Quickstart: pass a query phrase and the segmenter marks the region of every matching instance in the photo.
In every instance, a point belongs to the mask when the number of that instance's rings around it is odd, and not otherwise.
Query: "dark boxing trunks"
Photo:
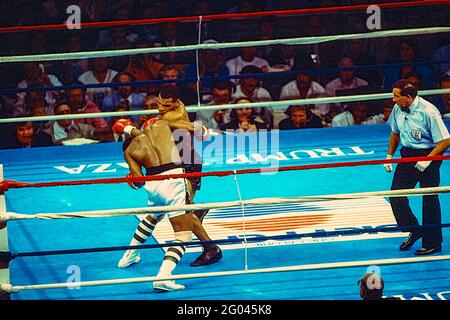
[[[146,168],[146,174],[147,176],[151,175],[155,175],[174,169],[184,167],[182,164],[169,163],[154,167]]]

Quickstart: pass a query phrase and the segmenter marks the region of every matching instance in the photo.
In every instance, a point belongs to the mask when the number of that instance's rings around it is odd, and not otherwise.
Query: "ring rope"
[[[197,103],[197,107],[199,108],[201,107],[200,86],[200,80],[201,80],[199,67],[200,68],[199,54],[199,50],[195,50],[196,64],[196,89]],[[202,16],[199,16],[199,24],[197,38],[197,44],[201,44],[202,21]]]
[[[165,280],[174,280],[211,277],[266,273],[279,272],[284,272],[333,269],[358,267],[374,265],[385,265],[404,264],[430,262],[443,261],[450,260],[450,255],[443,255],[439,256],[418,257],[402,258],[378,259],[370,260],[337,262],[329,263],[311,264],[282,267],[264,268],[244,270],[213,272],[198,273],[178,275],[167,277],[160,277],[156,276],[150,277],[128,278],[108,280],[85,281],[70,283],[60,283],[33,285],[14,286],[10,284],[1,284],[0,289],[7,293],[16,293],[23,290],[31,290],[48,289],[67,288],[71,286],[83,287],[105,285],[137,283],[158,281]]]
[[[205,21],[226,19],[247,18],[251,18],[269,16],[278,16],[304,14],[308,14],[332,12],[332,13],[367,9],[369,4],[361,5],[339,6],[331,6],[316,8],[311,8],[287,10],[279,10],[259,12],[237,13],[222,14],[206,15],[202,17]],[[88,22],[80,23],[80,28],[108,27],[130,25],[154,24],[172,22],[194,22],[199,20],[199,16],[190,16],[188,17],[154,18],[148,19],[124,20],[108,21]],[[448,0],[430,0],[424,1],[419,1],[398,2],[390,3],[374,3],[369,5],[375,5],[381,8],[388,9],[402,7],[421,6],[447,4]],[[7,27],[0,27],[0,33],[7,32],[41,30],[50,30],[67,29],[67,24],[48,24],[44,25],[31,25]]]
[[[0,181],[0,191],[5,191],[16,188],[43,187],[68,186],[80,185],[101,184],[114,184],[119,183],[155,181],[178,178],[190,178],[214,176],[223,177],[233,175],[236,171],[236,174],[250,174],[272,172],[278,172],[304,170],[323,169],[342,167],[348,167],[370,165],[376,165],[392,163],[409,163],[421,161],[427,161],[446,160],[450,159],[450,154],[439,156],[429,156],[387,159],[344,162],[329,163],[302,165],[278,167],[260,168],[233,170],[229,170],[205,172],[199,172],[176,174],[123,178],[111,178],[84,180],[77,180],[53,182],[42,182],[32,183],[9,180]]]
[[[371,94],[331,97],[299,99],[276,101],[270,101],[246,103],[234,104],[203,106],[190,106],[186,107],[186,112],[197,112],[203,110],[212,110],[233,109],[248,108],[271,107],[275,110],[285,108],[290,105],[300,105],[321,104],[346,102],[363,101],[387,99],[392,98],[392,93],[382,93],[378,94]],[[111,112],[88,113],[65,115],[39,116],[32,117],[6,118],[0,119],[0,124],[3,123],[30,122],[69,119],[80,119],[104,117],[111,117],[137,115],[158,114],[159,110],[135,110],[137,111]],[[419,91],[418,94],[422,96],[446,94],[450,92],[450,88],[444,89],[435,89]]]
[[[369,233],[383,233],[406,232],[410,232],[417,229],[421,230],[435,228],[446,228],[450,227],[450,222],[443,224],[438,224],[414,226],[397,227],[393,226],[386,227],[364,228],[358,229],[352,228],[348,228],[348,225],[344,226],[344,230],[324,231],[319,231],[304,233],[297,233],[281,235],[263,236],[252,236],[248,238],[248,242],[259,242],[269,240],[292,240],[304,238],[312,238],[336,236],[344,236],[359,235]],[[80,254],[98,252],[122,251],[130,249],[148,249],[168,247],[172,246],[172,243],[158,243],[156,244],[147,244],[130,246],[123,246],[103,247],[76,249],[64,249],[48,251],[18,252],[0,252],[0,261],[10,261],[19,257],[30,257],[55,255]],[[198,246],[207,243],[223,244],[242,243],[243,238],[228,238],[226,239],[220,239],[199,241],[180,242],[180,245],[187,246]]]
[[[201,44],[177,46],[127,49],[115,50],[88,51],[69,53],[53,53],[32,55],[8,56],[0,56],[0,63],[40,61],[54,61],[76,59],[104,57],[111,57],[152,53],[163,53],[203,49],[216,49],[273,45],[284,44],[292,45],[313,44],[341,40],[362,39],[366,39],[382,37],[389,37],[419,35],[441,33],[450,32],[450,27],[446,26],[444,27],[418,28],[408,29],[390,30],[376,31],[368,33],[362,33],[335,35],[293,38],[264,40],[260,40],[240,42],[229,42],[213,44]]]
[[[284,198],[279,197],[265,198],[256,198],[248,200],[243,200],[197,204],[166,206],[158,206],[137,208],[117,209],[69,212],[51,213],[22,214],[13,212],[0,212],[0,222],[11,220],[41,219],[45,220],[50,219],[91,218],[147,214],[158,212],[185,211],[235,207],[242,205],[250,206],[255,205],[268,205],[292,203],[309,202],[315,201],[316,202],[334,200],[338,200],[357,199],[365,197],[403,197],[412,196],[435,195],[443,193],[450,193],[450,185],[443,187],[433,187],[409,189],[378,191],[355,193],[309,196],[288,197]]]

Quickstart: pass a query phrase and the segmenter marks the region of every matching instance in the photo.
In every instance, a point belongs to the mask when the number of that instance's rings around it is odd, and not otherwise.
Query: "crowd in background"
[[[136,81],[161,80],[179,87],[184,105],[216,105],[327,97],[384,92],[390,92],[392,84],[398,79],[407,78],[419,89],[450,88],[450,37],[448,32],[416,36],[345,40],[306,45],[275,45],[256,47],[199,50],[197,66],[195,50],[156,54],[123,55],[119,57],[20,63],[0,63],[0,88],[19,88],[71,86],[68,90],[30,91],[14,93],[0,92],[0,114],[1,118],[152,109],[158,108],[156,99],[161,82],[132,85],[127,83]],[[359,1],[297,1],[293,0],[263,1],[186,1],[157,0],[153,1],[123,0],[110,1],[96,0],[64,1],[0,1],[0,26],[13,26],[64,23],[67,18],[66,7],[75,3],[81,7],[82,22],[189,16],[359,4]],[[184,22],[142,25],[125,25],[112,27],[0,33],[0,55],[36,54],[176,46],[198,43],[198,23]],[[380,101],[368,101],[277,107],[226,109],[214,111],[204,110],[190,115],[191,119],[203,121],[208,128],[242,132],[259,130],[316,128],[386,123],[393,106],[391,99]],[[361,11],[307,15],[279,16],[245,19],[209,20],[202,23],[200,42],[208,44],[236,41],[265,40],[285,38],[367,32],[367,12]],[[56,145],[69,138],[82,137],[105,141],[117,141],[123,138],[114,135],[111,130],[115,117],[76,119],[47,122],[23,122],[0,126],[0,148],[14,148],[34,146]],[[439,6],[387,9],[382,11],[381,30],[444,26],[450,21],[449,10],[439,10]],[[450,114],[450,94],[424,97],[437,106],[443,115]],[[132,120],[139,126],[148,116],[132,116]],[[112,86],[84,88],[84,85],[116,83]]]

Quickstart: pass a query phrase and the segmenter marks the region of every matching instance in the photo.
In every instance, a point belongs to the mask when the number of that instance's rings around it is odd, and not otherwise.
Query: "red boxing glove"
[[[128,182],[128,184],[131,188],[136,189],[138,189],[142,187],[146,183],[142,182]],[[128,173],[126,176],[126,178],[131,178],[133,177],[131,173]]]
[[[155,118],[150,119],[144,122],[143,126],[143,130],[144,129],[150,126],[156,122],[159,121],[159,118],[155,117]]]
[[[4,194],[9,189],[9,185],[7,180],[5,180],[0,182],[0,194]]]
[[[116,121],[112,127],[112,131],[116,134],[120,135],[124,134],[125,127],[130,126],[132,126],[132,121],[129,119],[120,119]]]

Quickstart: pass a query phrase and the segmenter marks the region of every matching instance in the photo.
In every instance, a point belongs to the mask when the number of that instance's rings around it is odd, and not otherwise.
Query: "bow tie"
[[[401,110],[404,112],[410,114],[410,110],[409,107]]]

